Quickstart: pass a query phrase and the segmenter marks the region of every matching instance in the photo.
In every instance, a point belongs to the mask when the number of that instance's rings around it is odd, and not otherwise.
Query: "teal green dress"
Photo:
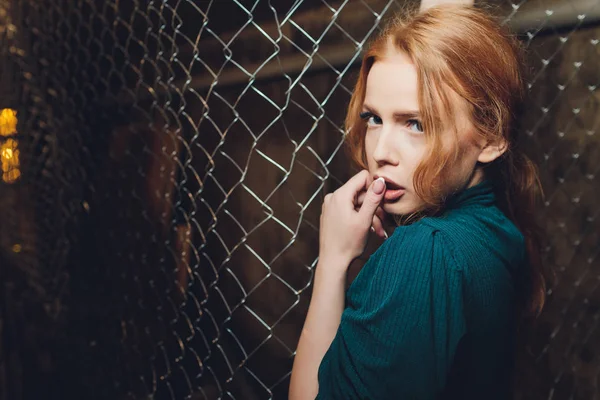
[[[510,399],[515,340],[515,284],[525,273],[526,253],[523,236],[511,221],[497,208],[492,185],[487,181],[461,192],[448,201],[446,210],[441,216],[424,218],[413,224],[399,227],[369,259],[346,293],[346,305],[338,331],[319,368],[319,399],[474,399]]]

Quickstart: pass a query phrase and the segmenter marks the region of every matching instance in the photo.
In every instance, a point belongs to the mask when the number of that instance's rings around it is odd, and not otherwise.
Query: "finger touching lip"
[[[386,190],[405,190],[405,188],[391,179],[385,176],[376,176],[378,175],[374,176],[374,179],[383,178],[385,182],[386,186]]]

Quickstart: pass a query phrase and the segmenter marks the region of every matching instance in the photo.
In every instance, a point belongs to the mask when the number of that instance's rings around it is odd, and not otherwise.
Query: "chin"
[[[422,203],[412,202],[408,199],[403,199],[403,198],[397,201],[388,203],[384,202],[382,206],[383,210],[388,214],[400,216],[408,216],[415,213],[422,208]]]

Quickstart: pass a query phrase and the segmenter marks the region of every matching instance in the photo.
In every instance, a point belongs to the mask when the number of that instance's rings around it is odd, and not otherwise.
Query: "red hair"
[[[537,314],[543,307],[546,292],[545,279],[540,254],[540,232],[534,216],[537,202],[541,190],[535,165],[522,150],[516,126],[516,116],[522,105],[525,94],[520,43],[485,12],[469,6],[445,5],[430,8],[423,12],[394,20],[371,45],[364,56],[346,118],[347,144],[353,159],[361,168],[367,168],[365,149],[366,125],[360,117],[365,97],[367,77],[373,64],[394,49],[405,53],[411,58],[417,70],[419,88],[419,104],[428,151],[414,173],[413,182],[416,193],[425,203],[428,214],[443,208],[444,198],[443,177],[460,155],[457,147],[449,148],[442,146],[442,132],[448,128],[442,125],[442,116],[452,116],[456,110],[448,95],[452,91],[459,95],[468,105],[472,123],[477,134],[483,137],[487,143],[507,143],[508,149],[502,156],[484,167],[486,177],[493,183],[499,207],[521,231],[525,238],[530,268],[529,281],[519,291],[523,298],[525,314]]]

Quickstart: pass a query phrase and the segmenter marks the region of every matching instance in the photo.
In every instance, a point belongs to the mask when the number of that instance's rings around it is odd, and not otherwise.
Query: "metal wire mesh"
[[[3,180],[0,198],[5,211],[0,232],[5,293],[0,323],[5,343],[0,349],[3,390],[6,398],[258,399],[285,398],[293,356],[310,296],[312,274],[318,253],[318,225],[322,196],[338,187],[352,174],[344,151],[342,122],[363,46],[391,15],[407,5],[405,0],[209,0],[203,1],[23,0],[0,3],[1,71],[0,108],[16,110],[16,131],[1,138],[18,140],[20,177]],[[546,309],[519,363],[517,399],[598,399],[600,291],[598,193],[600,49],[600,6],[596,0],[534,0],[514,2],[497,0],[495,11],[520,34],[527,47],[531,67],[530,106],[522,122],[532,157],[540,164],[547,202],[539,212],[549,234],[546,261],[558,274]]]

